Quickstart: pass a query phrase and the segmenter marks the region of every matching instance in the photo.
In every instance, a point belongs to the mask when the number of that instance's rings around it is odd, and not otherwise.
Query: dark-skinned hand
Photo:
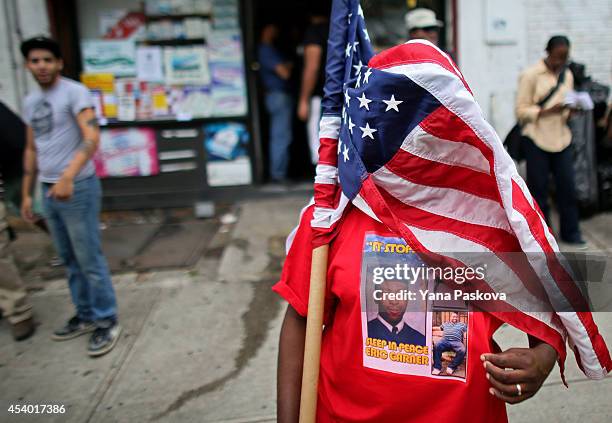
[[[549,344],[541,343],[531,348],[512,348],[503,352],[494,354],[493,353],[480,355],[486,370],[486,376],[492,386],[489,391],[494,396],[510,404],[516,404],[532,397],[537,393],[553,368],[557,358],[557,353]],[[520,395],[517,386],[520,385]]]

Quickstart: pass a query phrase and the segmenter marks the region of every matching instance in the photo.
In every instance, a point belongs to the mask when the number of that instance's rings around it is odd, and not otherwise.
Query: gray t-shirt
[[[33,128],[35,143],[37,151],[37,162],[39,173],[39,177],[42,182],[53,183],[57,182],[66,168],[72,160],[82,143],[82,134],[77,122],[77,116],[83,109],[95,107],[88,89],[85,86],[75,81],[65,78],[60,78],[52,88],[31,93],[25,98],[23,118],[26,123]],[[80,180],[95,174],[95,168],[91,159],[80,171],[74,180]]]

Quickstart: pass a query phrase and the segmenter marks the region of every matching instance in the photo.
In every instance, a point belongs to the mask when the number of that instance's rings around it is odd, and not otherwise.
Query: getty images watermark
[[[551,254],[533,253],[445,253],[451,260],[432,265],[424,264],[427,259],[406,248],[405,252],[388,257],[368,257],[368,261],[362,265],[362,280],[368,311],[378,309],[378,304],[383,301],[398,301],[415,303],[426,302],[442,307],[457,307],[462,303],[469,303],[490,311],[515,311],[532,312],[555,311],[612,311],[612,257],[608,252]]]
[[[454,300],[469,301],[483,301],[498,300],[503,301],[507,300],[505,292],[483,292],[477,289],[472,292],[467,292],[461,289],[455,289],[451,292],[436,292],[426,288],[410,289],[406,288],[395,291],[386,291],[382,285],[386,281],[394,281],[406,283],[414,287],[418,281],[431,280],[439,280],[452,281],[459,286],[468,281],[486,281],[486,265],[471,267],[428,267],[423,265],[415,267],[405,263],[397,263],[393,266],[383,266],[375,267],[372,272],[372,282],[376,287],[373,291],[374,301],[391,300],[413,301],[417,300],[430,301],[450,301]]]

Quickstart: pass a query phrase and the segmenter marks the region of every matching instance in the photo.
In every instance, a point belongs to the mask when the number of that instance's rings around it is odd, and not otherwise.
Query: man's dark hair
[[[551,37],[548,42],[545,49],[549,54],[554,48],[562,46],[570,48],[570,41],[566,36],[562,35],[556,35],[552,37]]]
[[[27,59],[30,51],[37,49],[46,50],[52,53],[56,59],[61,59],[62,57],[60,47],[58,43],[54,40],[50,38],[43,36],[37,36],[24,41],[20,47],[21,52],[24,58]]]

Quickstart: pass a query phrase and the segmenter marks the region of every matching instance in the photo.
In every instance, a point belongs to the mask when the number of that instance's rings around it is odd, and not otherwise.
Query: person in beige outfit
[[[527,168],[527,184],[532,194],[543,213],[546,221],[550,224],[550,212],[548,202],[549,189],[548,185],[549,175],[552,171],[555,180],[557,205],[560,216],[560,234],[562,241],[578,246],[585,246],[579,227],[579,218],[576,200],[571,142],[572,135],[567,123],[571,111],[566,104],[566,96],[573,88],[573,76],[566,66],[569,54],[570,42],[565,36],[554,36],[549,41],[546,48],[547,56],[523,72],[520,76],[516,104],[516,115],[521,125]],[[542,105],[538,105],[546,96],[551,97]]]
[[[0,310],[7,319],[11,327],[12,333],[15,340],[20,341],[25,339],[32,335],[35,327],[33,323],[32,310],[24,284],[14,263],[13,257],[9,249],[9,243],[8,226],[6,222],[4,203],[0,201]]]

